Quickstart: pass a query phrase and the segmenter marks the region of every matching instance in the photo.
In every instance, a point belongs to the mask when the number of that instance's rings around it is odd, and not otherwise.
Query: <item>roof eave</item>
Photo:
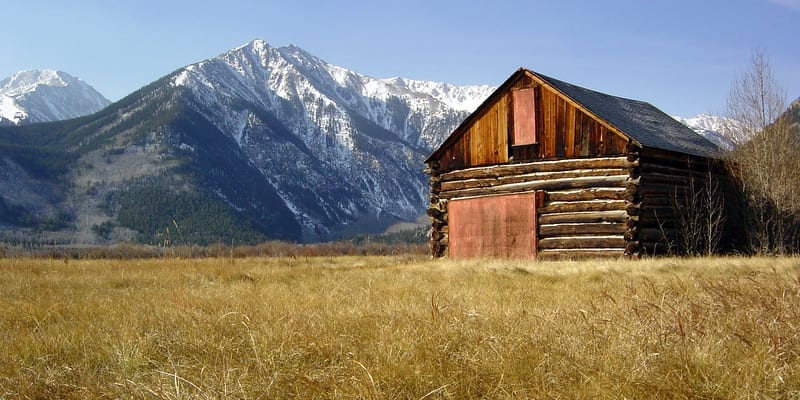
[[[493,92],[470,114],[466,117],[458,127],[454,129],[441,145],[424,161],[426,164],[438,159],[441,154],[452,142],[456,141],[463,129],[465,129],[484,109],[488,108],[501,93],[504,93],[507,88],[511,86],[528,70],[523,67],[521,67],[508,78]]]

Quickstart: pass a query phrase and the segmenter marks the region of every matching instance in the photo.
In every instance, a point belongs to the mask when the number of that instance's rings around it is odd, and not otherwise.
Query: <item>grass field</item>
[[[417,256],[381,257],[249,258],[114,260],[0,259],[0,398],[233,398],[500,399],[509,398],[632,399],[655,398],[757,399],[800,398],[800,258],[731,258],[569,262],[433,261]]]

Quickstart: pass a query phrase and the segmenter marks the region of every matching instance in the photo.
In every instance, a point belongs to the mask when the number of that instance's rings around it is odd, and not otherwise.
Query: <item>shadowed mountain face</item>
[[[274,48],[259,40],[174,72],[93,115],[61,122],[0,128],[0,163],[6,166],[0,173],[0,227],[7,240],[34,236],[52,242],[98,243],[134,240],[152,243],[240,243],[276,239],[308,242],[331,239],[350,234],[379,231],[397,221],[412,220],[424,211],[428,191],[422,161],[493,89],[487,86],[465,87],[395,78],[380,81],[326,63],[294,46]]]

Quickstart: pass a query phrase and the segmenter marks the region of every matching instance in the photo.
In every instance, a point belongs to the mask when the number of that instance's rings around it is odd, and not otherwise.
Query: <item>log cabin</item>
[[[712,174],[724,174],[719,162],[720,148],[649,103],[609,95],[567,83],[521,67],[463,121],[426,160],[426,171],[430,176],[430,205],[427,212],[432,222],[429,246],[434,257],[580,258],[637,256],[681,252],[677,243],[686,238],[685,226],[695,206],[682,200],[697,199],[696,188],[706,187]]]

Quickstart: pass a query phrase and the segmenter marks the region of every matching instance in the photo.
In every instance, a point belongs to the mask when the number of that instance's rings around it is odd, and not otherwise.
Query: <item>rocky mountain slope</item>
[[[91,116],[61,122],[0,128],[0,162],[7,166],[0,175],[0,225],[7,234],[39,232],[49,240],[87,243],[132,240],[157,243],[181,241],[195,243],[260,241],[269,238],[308,242],[379,230],[397,221],[412,220],[421,214],[427,201],[427,181],[422,171],[422,161],[493,88],[486,86],[465,87],[395,78],[378,80],[329,64],[294,46],[276,48],[259,39],[218,56],[176,71]],[[15,197],[7,188],[50,187],[44,194],[31,189],[28,196]]]
[[[672,117],[719,146],[725,150],[732,150],[735,146],[735,142],[725,135],[726,124],[730,125],[730,121],[723,117],[715,115],[705,114],[700,114],[690,118]]]
[[[87,83],[64,72],[49,70],[26,70],[19,72],[8,78],[0,80],[0,125],[35,123],[62,120],[91,114],[100,110],[110,103],[107,99]]]
[[[737,123],[733,120],[726,117],[708,114],[700,114],[690,118],[684,118],[677,116],[672,116],[677,120],[713,142],[725,150],[732,150],[736,145],[734,141],[726,131],[732,129],[736,129]],[[783,116],[791,121],[791,125],[795,130],[800,121],[800,97],[790,104]]]

